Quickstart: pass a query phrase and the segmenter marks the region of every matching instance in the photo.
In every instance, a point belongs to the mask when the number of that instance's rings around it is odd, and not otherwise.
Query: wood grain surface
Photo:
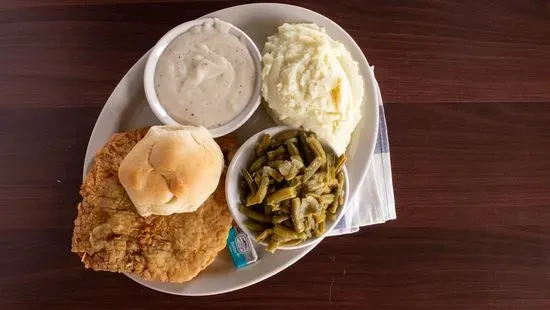
[[[69,248],[85,150],[91,130],[103,104],[126,71],[165,32],[177,24],[218,9],[244,3],[232,1],[176,1],[113,0],[24,1],[6,0],[0,2],[0,163],[0,309],[152,308],[205,309],[293,309],[307,306],[316,309],[550,309],[550,1],[331,1],[298,1],[293,3],[318,11],[337,22],[354,37],[376,69],[386,107],[398,220],[362,229],[356,234],[328,239],[301,260],[278,275],[240,291],[212,297],[188,298],[157,293],[117,274],[86,271]]]

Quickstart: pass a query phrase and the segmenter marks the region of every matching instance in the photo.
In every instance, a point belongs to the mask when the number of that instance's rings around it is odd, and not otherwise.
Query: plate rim
[[[305,11],[309,14],[317,15],[323,18],[335,28],[339,30],[353,45],[353,47],[360,51],[359,56],[362,59],[354,59],[361,66],[366,64],[369,77],[373,82],[368,92],[372,93],[374,98],[377,98],[375,85],[376,81],[372,69],[362,49],[348,32],[330,18],[320,13],[307,8],[290,4],[267,2],[269,3],[250,3],[227,7],[209,13],[196,18],[208,18],[227,10],[236,10],[251,7],[259,7],[272,6],[283,7],[287,9]],[[127,277],[141,285],[154,290],[172,295],[183,296],[209,296],[227,293],[245,288],[260,282],[286,269],[302,258],[317,246],[324,238],[311,245],[298,250],[303,251],[298,255],[287,261],[278,268],[276,268],[251,281],[247,282],[221,290],[211,291],[204,293],[187,293],[171,291],[163,288],[156,287],[147,281],[135,275],[124,273]],[[93,128],[87,145],[83,168],[83,178],[84,178],[95,156],[95,152],[91,150],[92,138],[98,132],[101,120],[107,116],[108,103],[115,100],[114,95],[119,92],[124,87],[128,80],[128,76],[134,75],[140,63],[145,62],[152,49],[152,48],[146,52],[137,60],[133,64],[120,80],[110,94],[99,114]],[[373,126],[369,130],[361,129],[368,132],[372,132],[374,137],[367,153],[369,154],[366,161],[366,167],[360,176],[360,180],[355,189],[350,190],[349,202],[353,200],[363,183],[368,172],[368,167],[372,160],[375,149],[379,124],[379,109],[375,101],[373,121],[365,126]]]

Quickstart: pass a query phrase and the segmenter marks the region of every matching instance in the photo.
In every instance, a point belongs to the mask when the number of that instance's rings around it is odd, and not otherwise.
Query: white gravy
[[[218,20],[191,28],[179,36],[170,43],[160,57],[155,73],[155,89],[159,101],[174,120],[182,124],[214,128],[226,124],[242,111],[249,102],[254,90],[256,72],[253,59],[245,43],[235,36],[229,33],[230,25]]]

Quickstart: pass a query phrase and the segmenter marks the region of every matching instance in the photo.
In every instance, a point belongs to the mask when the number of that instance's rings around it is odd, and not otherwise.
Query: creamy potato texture
[[[334,148],[338,155],[344,153],[350,141],[352,133],[361,117],[361,108],[364,93],[362,77],[359,73],[358,66],[344,46],[327,35],[324,29],[314,24],[283,24],[278,28],[278,32],[268,38],[263,50],[262,94],[268,105],[270,111],[277,122],[294,126],[301,126],[305,129],[314,131]]]

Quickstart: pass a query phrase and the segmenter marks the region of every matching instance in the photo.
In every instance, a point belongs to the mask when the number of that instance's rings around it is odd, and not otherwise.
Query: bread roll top
[[[185,126],[152,126],[142,140],[138,142],[122,162],[118,171],[119,180],[141,216],[156,215],[169,215],[174,213],[193,212],[200,207],[215,190],[218,185],[224,165],[223,153],[206,128],[201,127]]]

